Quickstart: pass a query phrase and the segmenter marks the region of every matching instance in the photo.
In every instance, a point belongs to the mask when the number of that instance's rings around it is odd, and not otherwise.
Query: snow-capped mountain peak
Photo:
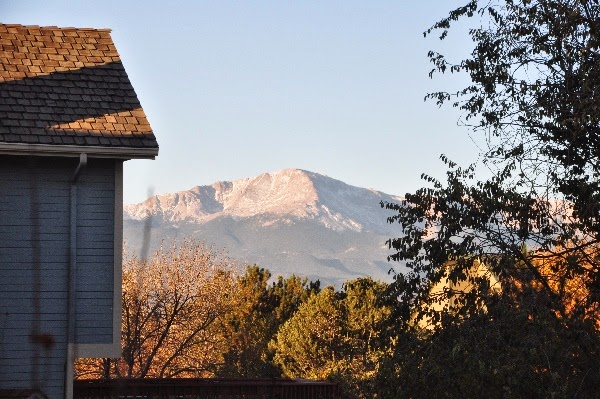
[[[227,216],[235,218],[260,218],[264,226],[280,223],[289,223],[297,219],[313,219],[331,230],[346,230],[361,231],[365,229],[376,231],[387,231],[385,212],[380,209],[379,201],[399,201],[399,197],[391,196],[374,190],[355,187],[321,174],[298,169],[286,169],[275,173],[264,173],[255,177],[237,180],[217,182],[210,185],[198,186],[186,191],[154,196],[139,204],[126,205],[124,209],[125,219],[136,220],[145,220],[150,214],[155,222],[172,223],[184,222],[201,224],[217,218]]]
[[[400,235],[400,226],[386,223],[390,212],[380,207],[380,201],[398,202],[401,198],[388,195],[372,189],[359,188],[320,174],[298,169],[288,169],[273,173],[265,173],[255,177],[198,186],[186,191],[154,196],[141,203],[125,206],[124,235],[129,253],[137,254],[158,248],[164,240],[176,242],[185,238],[203,241],[225,249],[233,259],[267,268],[275,275],[288,276],[292,273],[339,286],[348,279],[368,275],[378,279],[390,280],[388,273],[391,266],[386,260],[390,252],[386,244],[387,239]]]

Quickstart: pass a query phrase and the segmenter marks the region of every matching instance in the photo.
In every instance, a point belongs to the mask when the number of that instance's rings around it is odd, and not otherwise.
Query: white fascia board
[[[120,147],[87,146],[83,145],[55,145],[37,144],[15,143],[0,143],[0,154],[9,155],[55,156],[74,157],[79,157],[79,154],[84,153],[93,158],[141,159],[154,159],[158,154],[158,148],[142,148]]]

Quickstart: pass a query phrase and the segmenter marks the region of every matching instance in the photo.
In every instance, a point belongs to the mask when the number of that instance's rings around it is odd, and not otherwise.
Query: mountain
[[[186,191],[154,196],[141,203],[124,206],[124,232],[128,250],[140,253],[146,221],[151,216],[150,248],[155,249],[162,240],[193,238],[225,248],[229,256],[250,264],[255,263],[270,270],[275,275],[289,275],[293,273],[339,286],[344,280],[367,275],[384,280],[390,280],[388,273],[390,267],[398,268],[398,264],[388,263],[386,257],[390,252],[385,244],[386,239],[399,235],[399,226],[387,224],[386,219],[391,213],[379,207],[381,201],[398,202],[400,198],[369,189],[355,187],[323,175],[298,169],[287,169],[274,173],[266,173],[255,177],[228,182],[218,182],[208,186],[198,186]]]

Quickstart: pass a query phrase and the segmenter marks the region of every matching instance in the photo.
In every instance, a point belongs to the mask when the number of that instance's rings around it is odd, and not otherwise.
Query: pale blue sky
[[[465,79],[429,79],[428,49],[440,49],[458,55],[470,47],[465,35],[454,34],[448,44],[433,38],[424,39],[422,32],[453,7],[465,2],[453,0],[398,1],[234,1],[132,1],[0,0],[0,14],[4,23],[109,28],[128,73],[159,142],[161,152],[155,161],[133,160],[125,163],[125,203],[142,201],[152,186],[155,193],[178,191],[220,180],[231,180],[289,168],[300,168],[325,174],[351,184],[400,195],[422,186],[421,172],[444,178],[444,165],[437,159],[442,152],[463,163],[474,161],[478,153],[465,128],[456,127],[459,114],[449,106],[439,110],[435,104],[422,101],[428,90],[458,88]]]

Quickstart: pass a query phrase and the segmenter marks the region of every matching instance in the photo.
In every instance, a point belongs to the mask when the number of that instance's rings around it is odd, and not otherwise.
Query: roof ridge
[[[41,29],[64,30],[70,30],[91,31],[108,32],[112,32],[112,28],[88,28],[68,27],[48,26],[30,25],[14,24],[4,23],[0,23],[0,26],[11,27],[15,27],[33,29]]]

